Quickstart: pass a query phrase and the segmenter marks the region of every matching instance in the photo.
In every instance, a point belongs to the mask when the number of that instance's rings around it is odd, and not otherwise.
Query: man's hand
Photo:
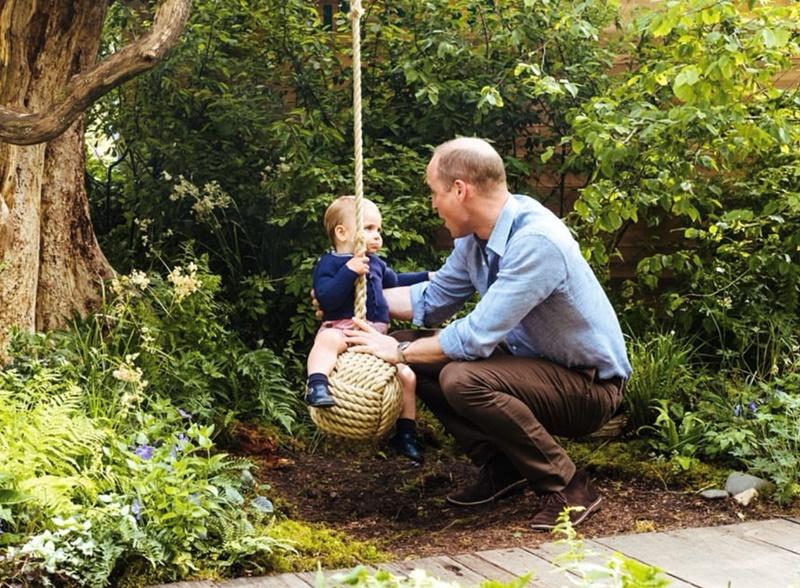
[[[320,306],[313,287],[310,291],[311,300],[312,308],[314,309],[315,317],[318,319],[322,319],[323,315],[323,312]]]
[[[363,249],[361,251],[354,253],[353,257],[345,265],[352,271],[359,275],[366,275],[369,271],[369,259]]]
[[[385,335],[380,333],[365,321],[355,318],[352,320],[359,330],[345,330],[344,332],[348,349],[355,352],[370,353],[390,364],[396,364],[401,362],[402,357],[398,350],[398,341],[389,335]]]

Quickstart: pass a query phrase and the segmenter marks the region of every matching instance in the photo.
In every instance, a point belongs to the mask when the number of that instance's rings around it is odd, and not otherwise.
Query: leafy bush
[[[677,238],[672,243],[658,244],[638,263],[636,280],[627,285],[629,315],[649,323],[674,322],[680,334],[703,333],[704,352],[718,365],[737,367],[763,375],[777,368],[797,327],[800,229],[800,131],[794,122],[800,113],[796,92],[777,90],[775,80],[800,52],[798,41],[800,6],[757,3],[747,12],[731,1],[687,0],[661,4],[655,10],[645,11],[633,26],[625,54],[628,66],[607,90],[571,114],[572,133],[563,140],[570,149],[568,164],[591,170],[590,182],[575,205],[573,220],[581,234],[585,253],[597,267],[607,267],[623,234],[634,223],[671,229]]]
[[[654,423],[658,414],[656,402],[660,400],[681,401],[690,397],[693,391],[692,356],[693,348],[689,342],[681,341],[672,333],[659,333],[645,337],[634,337],[628,341],[628,351],[633,372],[625,388],[624,401],[629,417],[629,425],[634,431]]]
[[[194,2],[192,16],[179,46],[162,65],[111,94],[95,108],[90,125],[96,137],[114,137],[113,149],[90,160],[90,195],[98,238],[112,262],[122,270],[178,260],[186,241],[208,256],[211,269],[223,277],[223,293],[233,309],[233,326],[249,341],[264,340],[275,349],[292,340],[307,340],[316,325],[309,308],[310,269],[315,258],[328,247],[321,225],[322,212],[334,196],[353,191],[350,37],[343,14],[335,33],[322,27],[316,9],[305,0],[239,2],[202,0]],[[492,137],[506,160],[514,189],[529,191],[529,176],[542,173],[540,162],[529,153],[545,152],[569,129],[563,113],[604,87],[611,51],[600,47],[599,32],[614,18],[614,2],[488,4],[482,0],[459,0],[447,3],[403,1],[372,4],[363,20],[365,191],[383,210],[387,255],[399,269],[435,268],[440,260],[435,234],[438,223],[431,211],[422,177],[431,146],[460,134]],[[109,47],[136,31],[125,4],[112,4],[105,39]],[[543,198],[562,199],[563,178]]]
[[[15,364],[26,370],[42,365],[56,368],[86,392],[85,401],[91,416],[123,419],[134,407],[147,406],[148,390],[170,399],[183,410],[206,421],[225,416],[221,406],[241,418],[259,418],[263,424],[277,424],[289,432],[295,422],[300,400],[285,378],[283,364],[273,351],[263,346],[251,351],[225,324],[227,310],[216,298],[220,285],[219,277],[209,273],[204,259],[199,259],[174,268],[165,277],[136,271],[116,278],[109,284],[107,304],[98,312],[76,323],[72,331],[19,337],[12,347]]]
[[[297,401],[283,378],[281,361],[267,348],[250,351],[224,325],[225,310],[213,299],[220,279],[208,273],[202,261],[175,268],[164,278],[139,272],[117,277],[110,285],[107,305],[71,330],[61,333],[17,335],[11,347],[12,363],[0,371],[0,423],[5,431],[0,443],[0,541],[8,547],[8,556],[0,562],[0,573],[28,585],[71,585],[102,586],[134,569],[148,571],[154,579],[171,580],[198,574],[220,575],[229,570],[263,569],[277,551],[290,550],[288,542],[271,536],[272,505],[250,472],[251,464],[213,451],[214,420],[223,421],[227,411],[291,429]]]

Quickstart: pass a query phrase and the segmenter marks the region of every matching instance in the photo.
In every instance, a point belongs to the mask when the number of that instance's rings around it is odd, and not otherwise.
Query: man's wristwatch
[[[405,349],[411,344],[411,341],[403,341],[397,344],[397,355],[398,361],[395,363],[407,363],[404,353]]]

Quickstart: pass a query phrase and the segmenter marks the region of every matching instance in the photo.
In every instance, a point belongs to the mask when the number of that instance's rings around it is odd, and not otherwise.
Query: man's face
[[[467,217],[459,193],[459,189],[455,181],[448,185],[438,177],[435,158],[428,164],[426,172],[426,182],[430,189],[432,206],[442,220],[453,238],[462,237],[473,232],[468,228]]]

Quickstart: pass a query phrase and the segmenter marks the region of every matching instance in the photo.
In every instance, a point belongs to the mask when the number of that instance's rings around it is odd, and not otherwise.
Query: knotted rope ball
[[[336,403],[334,407],[322,409],[311,407],[310,414],[313,421],[323,431],[339,436],[354,439],[371,439],[380,437],[386,434],[398,418],[402,405],[402,390],[396,375],[396,367],[370,354],[346,351],[339,356],[329,380],[329,388]],[[353,94],[354,114],[356,251],[364,250],[363,219],[363,161],[361,105],[360,19],[363,12],[360,0],[354,0],[349,15],[353,30]],[[354,313],[357,318],[364,319],[366,315],[366,275],[357,279],[355,289]]]
[[[334,407],[322,409],[310,408],[311,418],[320,429],[338,436],[354,439],[369,439],[382,437],[390,430],[399,416],[402,404],[402,390],[396,375],[396,367],[370,354],[346,351],[340,355],[329,379],[331,393],[337,403]]]

